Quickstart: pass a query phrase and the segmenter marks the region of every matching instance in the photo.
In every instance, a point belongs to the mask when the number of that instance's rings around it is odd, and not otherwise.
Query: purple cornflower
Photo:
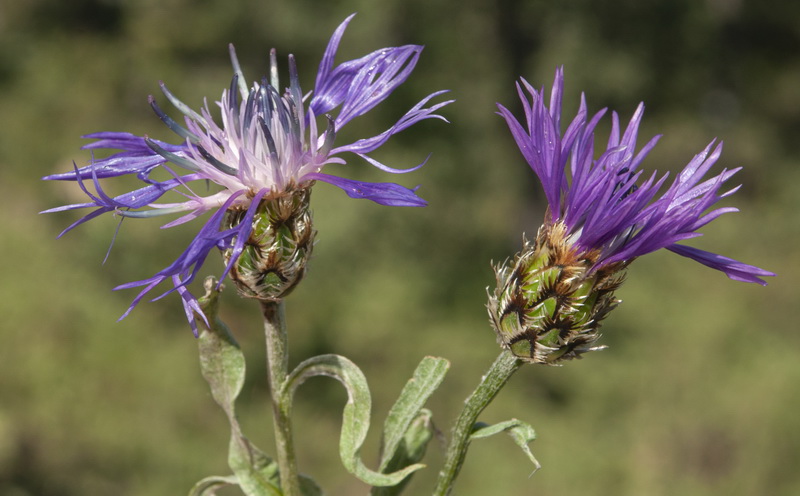
[[[257,246],[272,228],[256,220],[260,214],[281,222],[273,236],[279,256],[302,243],[301,255],[307,259],[314,233],[306,210],[310,188],[317,181],[327,182],[344,190],[352,198],[365,198],[387,206],[423,206],[427,204],[411,189],[392,183],[361,182],[321,172],[326,164],[345,164],[342,153],[352,152],[376,167],[390,173],[410,172],[422,166],[399,170],[387,166],[368,156],[395,134],[426,118],[447,119],[435,113],[451,100],[427,106],[430,100],[446,91],[438,91],[421,100],[387,130],[375,136],[336,146],[335,135],[344,125],[375,107],[409,77],[418,60],[422,46],[412,45],[379,49],[362,57],[334,66],[334,56],[352,14],[333,33],[320,63],[313,92],[304,95],[300,88],[294,57],[289,54],[289,84],[284,93],[280,91],[276,53],[270,52],[270,74],[248,88],[232,45],[230,51],[234,73],[230,88],[223,91],[219,102],[220,123],[216,122],[207,103],[198,113],[179,100],[161,83],[161,89],[170,103],[184,115],[184,125],[178,124],[161,110],[151,95],[149,101],[157,116],[184,141],[176,145],[123,132],[101,132],[84,136],[95,140],[83,149],[117,149],[121,151],[68,173],[45,176],[46,180],[75,180],[91,201],[46,210],[52,212],[85,208],[96,208],[64,230],[59,237],[82,223],[107,212],[139,218],[178,213],[184,214],[162,227],[172,227],[192,220],[207,212],[213,213],[181,256],[151,278],[121,285],[114,289],[144,287],[121,318],[125,317],[152,288],[169,279],[175,287],[155,299],[175,291],[180,294],[189,321],[196,333],[195,313],[203,315],[194,296],[186,289],[213,248],[224,250],[226,266],[219,283],[231,272],[237,280],[239,258],[249,250],[265,257],[264,246]],[[98,180],[133,174],[145,184],[140,189],[114,197],[105,194]],[[278,279],[284,279],[285,272],[297,273],[294,282],[277,281],[285,286],[265,298],[278,298],[292,288],[303,274],[304,264],[278,272]],[[168,190],[184,196],[181,202],[157,203]],[[286,223],[301,218],[304,223],[292,226],[290,235],[276,232]],[[274,267],[252,267],[262,262],[249,260],[247,270],[277,271]],[[152,174],[157,168],[167,172],[169,179],[157,181]],[[208,182],[219,186],[203,197]],[[320,115],[327,121],[324,130],[318,128]],[[91,192],[83,182],[90,179],[96,192]],[[257,283],[260,289],[270,282],[261,279]]]
[[[493,325],[503,346],[527,362],[554,364],[595,349],[600,322],[619,302],[613,293],[622,282],[627,265],[639,256],[664,248],[721,271],[734,280],[767,284],[761,279],[774,273],[729,258],[677,243],[698,236],[698,229],[725,213],[738,210],[731,207],[709,209],[721,199],[735,192],[739,186],[720,193],[721,187],[740,169],[724,170],[711,178],[704,178],[720,156],[722,145],[712,142],[689,162],[663,193],[658,194],[668,177],[654,172],[645,179],[639,166],[660,138],[655,136],[637,152],[636,141],[644,108],[641,103],[623,132],[620,128],[618,115],[612,111],[612,127],[607,146],[595,159],[594,131],[604,114],[604,109],[590,117],[583,95],[577,115],[562,134],[560,121],[563,89],[563,69],[556,71],[548,109],[544,101],[544,90],[537,91],[523,79],[517,87],[526,118],[519,122],[506,107],[498,104],[499,113],[506,121],[521,152],[541,181],[548,205],[545,221],[533,242],[526,241],[522,251],[510,262],[496,267],[497,289],[490,295],[488,308]]]
[[[722,144],[712,142],[700,153],[694,157],[661,196],[656,196],[669,174],[658,177],[655,171],[645,181],[640,181],[643,173],[638,167],[661,136],[654,137],[636,153],[636,140],[645,105],[640,103],[621,137],[618,114],[612,111],[612,128],[607,147],[598,158],[594,158],[594,129],[605,113],[605,108],[589,118],[583,94],[578,113],[562,136],[560,126],[563,85],[563,68],[556,71],[548,110],[544,102],[544,90],[538,92],[524,79],[517,89],[524,107],[525,119],[521,124],[504,106],[498,104],[500,115],[505,119],[520,150],[541,181],[548,204],[548,223],[564,223],[571,244],[578,251],[598,251],[595,270],[617,262],[630,261],[639,256],[664,248],[721,271],[734,280],[767,284],[761,278],[774,273],[726,257],[676,243],[702,235],[697,230],[721,215],[739,210],[732,207],[717,208],[705,214],[717,201],[737,191],[740,185],[719,194],[722,184],[742,168],[723,170],[716,176],[703,179],[722,153]],[[530,104],[523,91],[523,87],[531,96]]]

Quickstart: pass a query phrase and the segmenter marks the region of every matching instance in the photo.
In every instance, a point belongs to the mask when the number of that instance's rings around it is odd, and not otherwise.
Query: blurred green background
[[[80,135],[103,130],[126,131],[174,140],[146,104],[162,79],[178,97],[197,108],[205,97],[215,101],[231,77],[226,45],[234,42],[248,79],[261,76],[271,47],[297,56],[305,91],[312,88],[316,68],[330,34],[349,12],[359,12],[343,40],[339,62],[381,47],[409,43],[427,45],[414,75],[388,101],[344,129],[338,138],[343,143],[384,130],[421,96],[446,87],[458,101],[442,111],[453,124],[427,121],[398,136],[374,156],[394,166],[409,166],[434,152],[424,169],[394,179],[419,190],[431,205],[423,209],[388,208],[348,198],[335,188],[319,183],[313,197],[318,240],[309,276],[287,302],[292,364],[318,353],[343,353],[360,365],[372,383],[374,424],[363,457],[374,466],[382,418],[423,355],[445,356],[453,362],[448,379],[430,403],[438,427],[446,432],[464,399],[499,351],[484,308],[486,287],[494,282],[490,264],[518,251],[522,231],[534,233],[542,218],[544,197],[493,105],[498,101],[519,111],[514,82],[519,75],[548,88],[556,65],[566,65],[566,112],[574,112],[581,91],[586,91],[591,111],[610,105],[627,119],[639,101],[647,102],[642,137],[665,134],[645,166],[675,172],[716,136],[727,143],[719,167],[746,167],[733,180],[745,184],[728,204],[743,210],[717,220],[694,245],[777,271],[768,288],[744,284],[665,251],[636,260],[619,295],[625,302],[605,321],[603,342],[611,348],[560,368],[524,367],[481,418],[489,423],[516,417],[534,424],[540,436],[532,448],[544,467],[532,477],[530,464],[507,436],[474,443],[454,493],[460,495],[800,495],[800,343],[797,281],[800,277],[799,143],[800,121],[800,3],[750,0],[563,1],[525,0],[348,0],[344,1],[116,0],[0,2],[0,244],[0,495],[183,495],[202,476],[226,473],[227,425],[199,373],[195,344],[176,297],[140,305],[126,320],[116,323],[135,293],[110,291],[115,285],[147,277],[172,261],[186,246],[197,224],[162,231],[157,220],[126,220],[106,265],[100,265],[117,224],[111,217],[94,220],[57,241],[55,237],[78,213],[38,215],[39,210],[84,200],[76,185],[39,181],[39,177],[88,161]],[[300,390],[296,408],[301,469],[315,477],[330,495],[365,494],[366,488],[340,468],[337,443],[344,393],[332,380],[316,379]],[[246,433],[267,451],[273,451],[258,308],[227,291],[223,312],[246,351],[250,371],[240,407]],[[443,451],[434,441],[426,459],[430,467],[415,477],[407,494],[429,494]],[[364,180],[388,180],[356,157],[329,171]],[[201,274],[219,274],[222,264],[212,255]]]

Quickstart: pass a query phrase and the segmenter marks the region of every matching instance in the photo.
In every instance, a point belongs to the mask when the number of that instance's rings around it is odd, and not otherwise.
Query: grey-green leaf
[[[206,294],[198,300],[200,305],[208,319],[210,326],[206,326],[201,320],[201,330],[198,340],[201,370],[203,376],[209,384],[213,398],[223,409],[231,422],[235,422],[234,403],[244,384],[245,372],[245,361],[243,353],[227,327],[217,316],[219,291],[215,289],[214,278],[208,278],[205,282]]]
[[[429,442],[434,436],[434,428],[431,420],[432,414],[428,409],[421,409],[409,426],[390,461],[383,472],[393,471],[418,462],[423,458]],[[410,480],[411,475],[395,486],[385,487],[372,487],[370,495],[375,496],[395,496],[400,494]]]
[[[368,432],[371,408],[371,398],[366,378],[358,367],[347,358],[337,355],[321,355],[307,360],[299,365],[289,376],[281,394],[281,401],[290,401],[299,385],[309,378],[316,376],[326,376],[336,379],[344,385],[348,394],[348,400],[344,408],[342,430],[340,440],[340,455],[345,468],[359,479],[373,486],[391,486],[397,484],[414,471],[424,467],[422,464],[415,464],[393,473],[385,474],[374,471],[365,466],[358,454]]]
[[[534,472],[539,469],[541,465],[532,453],[528,445],[537,438],[535,432],[531,425],[517,419],[512,419],[507,421],[501,422],[493,425],[489,425],[482,423],[476,423],[470,436],[471,440],[488,437],[501,432],[507,432],[518,446],[522,449],[525,454],[534,465]]]
[[[400,446],[402,449],[397,451],[402,453],[402,459],[398,467],[418,462],[423,458],[429,442],[433,437],[434,433],[434,429],[432,421],[432,412],[427,409],[421,409],[411,423],[404,436]],[[390,462],[389,467],[393,466]]]
[[[411,423],[418,415],[426,401],[442,382],[449,368],[449,363],[446,359],[435,357],[425,357],[420,363],[414,372],[412,377],[406,384],[397,400],[388,413],[383,432],[380,470],[384,471],[388,467]]]
[[[276,462],[249,441],[243,436],[232,433],[230,444],[228,461],[231,468],[237,476],[239,486],[247,496],[281,496],[278,470]]]

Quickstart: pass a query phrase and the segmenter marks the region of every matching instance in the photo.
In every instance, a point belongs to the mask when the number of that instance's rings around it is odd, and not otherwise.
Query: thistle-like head
[[[761,279],[774,273],[729,258],[677,243],[698,236],[698,229],[725,213],[735,211],[733,207],[710,208],[721,199],[734,193],[740,187],[721,192],[722,185],[740,169],[723,170],[715,176],[705,177],[720,156],[722,145],[712,142],[691,160],[662,193],[668,174],[660,176],[654,172],[645,178],[640,166],[660,137],[653,137],[637,152],[636,143],[644,107],[641,103],[623,132],[617,114],[613,112],[608,144],[595,155],[594,130],[605,114],[604,109],[589,117],[585,98],[581,98],[578,114],[561,133],[561,107],[563,92],[563,69],[557,69],[548,107],[545,103],[544,90],[537,91],[523,79],[518,88],[525,116],[520,121],[506,108],[498,104],[499,113],[505,120],[521,152],[540,180],[548,203],[547,213],[534,243],[528,242],[512,261],[496,269],[498,283],[489,300],[490,317],[502,344],[520,358],[537,363],[554,363],[597,348],[599,323],[618,302],[612,294],[622,281],[625,268],[637,257],[664,248],[721,271],[734,280],[767,284]]]
[[[119,151],[68,173],[50,175],[44,179],[77,181],[89,201],[46,210],[50,212],[88,208],[94,209],[67,228],[65,232],[106,212],[137,219],[182,213],[163,227],[172,227],[210,214],[182,254],[171,264],[147,279],[120,285],[117,289],[142,288],[123,317],[160,283],[167,282],[174,286],[161,296],[177,291],[191,327],[197,331],[195,316],[205,318],[196,298],[187,290],[211,251],[222,250],[226,264],[220,282],[230,273],[243,295],[266,300],[281,299],[301,280],[313,245],[314,232],[308,207],[310,189],[317,181],[338,187],[352,198],[367,199],[386,206],[424,206],[428,203],[417,195],[417,189],[390,182],[365,182],[326,172],[330,166],[347,164],[344,157],[349,153],[388,173],[397,174],[414,171],[425,163],[406,169],[392,168],[369,156],[393,136],[426,119],[446,119],[436,112],[452,101],[429,103],[446,91],[433,92],[412,107],[387,129],[349,143],[337,142],[337,133],[349,122],[369,112],[392,94],[413,72],[423,47],[418,45],[379,48],[359,58],[335,64],[336,53],[352,14],[334,31],[323,54],[312,91],[302,92],[294,56],[288,56],[288,86],[280,84],[277,52],[271,50],[268,74],[248,84],[232,45],[229,49],[234,75],[216,105],[193,110],[161,84],[162,93],[183,117],[175,120],[161,109],[152,95],[148,101],[156,114],[179,138],[176,144],[127,133],[103,132],[85,136],[96,140],[83,148],[92,149],[112,148]],[[143,183],[138,189],[113,197],[104,192],[101,181],[132,174]],[[176,202],[162,202],[166,193],[177,193]]]

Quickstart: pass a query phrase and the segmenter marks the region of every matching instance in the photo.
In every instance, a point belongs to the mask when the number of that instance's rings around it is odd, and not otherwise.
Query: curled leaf
[[[368,432],[371,408],[371,397],[366,379],[362,371],[347,358],[337,355],[321,355],[302,362],[288,377],[281,394],[281,401],[290,401],[298,387],[310,377],[323,376],[334,378],[344,385],[348,394],[348,400],[344,408],[342,428],[340,439],[340,456],[346,469],[362,481],[373,486],[392,486],[397,484],[410,474],[425,466],[421,464],[414,464],[396,472],[385,474],[371,470],[361,460],[359,453]]]

